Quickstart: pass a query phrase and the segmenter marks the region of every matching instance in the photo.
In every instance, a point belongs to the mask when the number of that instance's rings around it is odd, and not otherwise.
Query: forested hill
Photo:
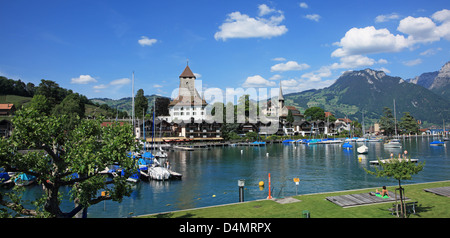
[[[32,102],[32,98],[37,95],[41,95],[45,97],[45,102],[41,106],[50,113],[71,113],[75,111],[79,111],[79,116],[84,117],[90,117],[103,116],[112,118],[117,116],[120,118],[127,117],[126,112],[117,111],[117,110],[106,105],[96,104],[88,99],[86,96],[76,93],[71,90],[60,87],[56,82],[49,80],[41,80],[41,83],[37,86],[32,83],[26,83],[20,80],[9,79],[3,76],[0,76],[0,103],[12,103],[16,105],[16,108],[21,108],[21,106],[25,106]]]

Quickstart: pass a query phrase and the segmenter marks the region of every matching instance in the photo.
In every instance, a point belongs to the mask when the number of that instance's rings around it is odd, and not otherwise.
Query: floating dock
[[[401,161],[399,162],[407,161],[415,163],[419,162],[418,161],[418,159],[385,159],[383,160],[379,160],[383,163],[385,163],[395,160]],[[378,160],[374,160],[369,162],[371,163],[369,164],[378,165],[379,163],[379,161]]]

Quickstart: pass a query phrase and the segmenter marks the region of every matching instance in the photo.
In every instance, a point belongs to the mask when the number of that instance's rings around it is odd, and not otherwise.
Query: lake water
[[[353,143],[354,149],[349,151],[343,150],[340,144],[325,145],[277,144],[255,147],[238,146],[234,147],[218,147],[207,149],[198,149],[194,151],[180,151],[168,152],[171,165],[174,170],[183,174],[182,181],[154,181],[146,182],[142,181],[134,185],[134,190],[130,197],[124,198],[122,203],[107,201],[91,206],[88,210],[88,217],[124,217],[216,205],[239,202],[238,179],[245,179],[244,201],[263,199],[268,196],[268,173],[271,173],[272,196],[276,198],[296,195],[296,188],[300,194],[337,191],[371,187],[398,185],[397,180],[385,178],[378,178],[365,172],[364,168],[374,170],[374,166],[368,163],[372,160],[388,158],[391,152],[397,155],[406,149],[411,157],[426,162],[424,169],[411,180],[402,182],[402,184],[450,180],[450,159],[447,147],[435,147],[428,144],[434,139],[430,137],[420,137],[402,140],[403,149],[386,149],[381,142],[368,142],[369,153],[365,155],[358,155],[355,148],[363,143]],[[27,196],[33,197],[40,189],[39,185],[27,189]],[[292,180],[300,177],[300,182],[298,188]],[[266,184],[262,190],[258,185],[261,180]],[[65,202],[65,206],[73,206],[72,202]]]

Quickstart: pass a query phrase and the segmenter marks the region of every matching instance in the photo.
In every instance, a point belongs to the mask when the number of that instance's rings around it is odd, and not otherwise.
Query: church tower
[[[279,102],[279,106],[280,110],[284,107],[284,99],[282,91],[281,82],[280,80],[279,94],[278,98]]]

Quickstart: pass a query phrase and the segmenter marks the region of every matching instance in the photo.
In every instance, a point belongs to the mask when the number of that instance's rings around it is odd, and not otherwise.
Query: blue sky
[[[369,68],[387,71],[388,75],[410,78],[425,72],[436,71],[450,59],[450,6],[447,1],[346,1],[324,0],[276,1],[240,1],[236,0],[218,1],[205,0],[199,1],[70,1],[26,1],[1,1],[0,8],[0,75],[38,85],[41,79],[54,80],[61,86],[85,95],[89,98],[102,97],[116,99],[131,96],[131,76],[135,71],[135,89],[143,88],[146,95],[157,94],[170,97],[179,84],[179,76],[185,68],[188,58],[190,67],[197,76],[199,88],[208,89],[214,88],[232,93],[239,88],[277,88],[281,81],[285,93],[329,86],[345,71]]]

